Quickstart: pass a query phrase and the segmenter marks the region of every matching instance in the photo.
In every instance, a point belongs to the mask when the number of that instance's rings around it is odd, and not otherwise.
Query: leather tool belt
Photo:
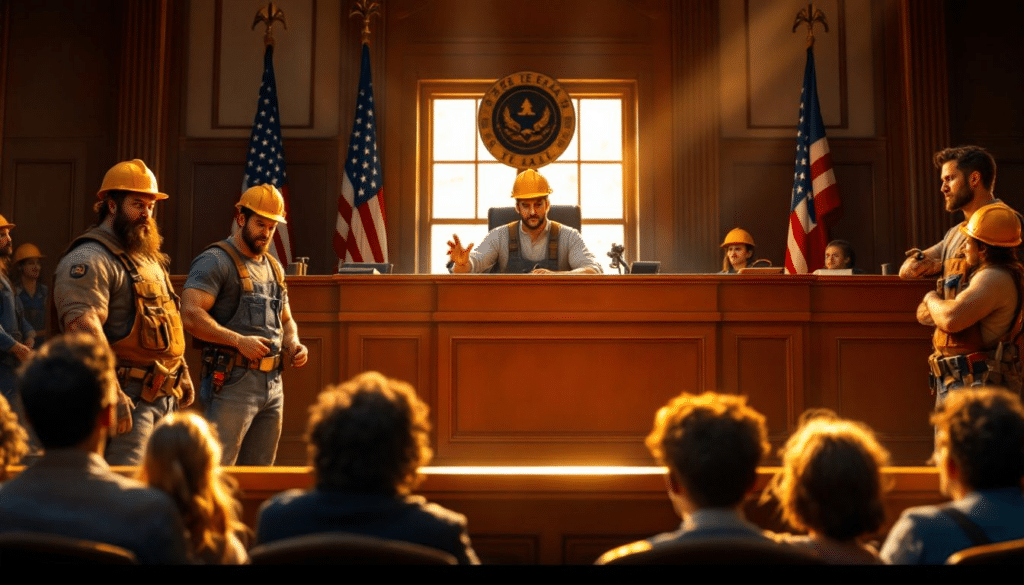
[[[965,386],[974,386],[976,379],[979,384],[985,383],[989,370],[987,362],[989,358],[989,352],[975,352],[970,354],[946,357],[936,353],[929,357],[929,365],[931,370],[932,388],[933,393],[938,390],[939,381],[943,381],[947,386],[954,382],[960,382]]]
[[[283,363],[282,354],[279,353],[272,356],[266,356],[262,359],[250,360],[246,359],[240,352],[236,352],[235,359],[235,365],[264,372],[269,372],[283,369]]]
[[[151,364],[140,364],[129,362],[118,362],[114,372],[122,389],[131,382],[141,381],[142,388],[141,399],[151,402],[162,396],[169,396],[180,397],[180,382],[185,369],[184,364],[179,364],[170,370],[160,362],[155,362]]]
[[[215,365],[220,364],[220,369],[229,374],[232,367],[241,367],[266,372],[283,369],[284,364],[283,355],[279,353],[259,359],[253,360],[246,359],[243,354],[234,348],[220,345],[206,344],[203,349],[203,359],[204,365],[203,378],[219,368]],[[226,364],[221,356],[226,356],[227,362]]]

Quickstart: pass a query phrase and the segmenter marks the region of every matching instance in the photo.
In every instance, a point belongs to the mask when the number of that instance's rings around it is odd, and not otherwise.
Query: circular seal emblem
[[[574,133],[576,120],[573,103],[569,95],[554,78],[534,72],[518,72],[499,79],[484,95],[478,113],[478,127],[482,142],[496,160],[517,169],[538,168],[555,161],[566,149]]]

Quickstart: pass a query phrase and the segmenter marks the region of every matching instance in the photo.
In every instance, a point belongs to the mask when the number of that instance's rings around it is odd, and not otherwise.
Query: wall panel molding
[[[695,0],[672,3],[671,53],[672,57],[672,179],[674,208],[668,214],[674,218],[671,234],[670,248],[658,246],[659,257],[663,259],[669,249],[675,254],[674,267],[678,271],[703,272],[718,254],[720,187],[720,121],[721,93],[719,74],[718,0]],[[658,207],[660,212],[668,205],[662,202]]]

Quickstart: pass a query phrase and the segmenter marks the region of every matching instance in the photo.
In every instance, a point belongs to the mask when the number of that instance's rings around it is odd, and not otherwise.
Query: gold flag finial
[[[350,18],[354,16],[360,16],[363,20],[363,28],[361,32],[361,42],[364,44],[369,44],[370,31],[369,22],[372,15],[377,14],[379,17],[380,11],[380,2],[376,0],[356,0],[355,4],[350,13]]]
[[[274,45],[273,28],[275,22],[280,22],[286,30],[287,26],[284,13],[272,0],[267,6],[259,10],[256,14],[251,28],[254,30],[258,23],[264,22],[266,28],[264,38],[265,45]]]
[[[821,10],[814,7],[813,1],[809,1],[807,8],[800,10],[797,14],[793,25],[792,32],[796,31],[801,22],[807,23],[807,44],[808,48],[813,47],[814,41],[813,27],[815,22],[819,22],[823,25],[825,32],[829,32],[829,28],[825,14]]]

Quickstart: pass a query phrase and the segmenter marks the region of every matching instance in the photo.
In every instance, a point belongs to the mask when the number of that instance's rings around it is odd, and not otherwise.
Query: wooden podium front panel
[[[303,342],[311,349],[308,366],[284,371],[286,405],[279,464],[305,463],[304,434],[309,407],[325,385],[341,382],[362,371],[373,370],[412,383],[430,406],[437,464],[650,464],[643,442],[658,408],[679,392],[717,391],[744,394],[766,418],[774,446],[783,443],[806,407],[826,407],[874,427],[898,464],[919,464],[930,455],[932,439],[926,365],[931,330],[915,323],[915,307],[933,283],[885,277],[662,275],[652,276],[391,275],[381,276],[288,277],[291,306]],[[199,373],[198,354],[188,353],[195,377]]]
[[[804,326],[788,324],[748,324],[730,323],[722,326],[721,362],[722,380],[719,390],[727,393],[747,395],[750,405],[765,416],[771,442],[776,446],[784,442],[804,406]]]
[[[642,443],[652,424],[654,414],[668,399],[684,391],[699,392],[708,386],[708,375],[714,375],[715,327],[651,324],[644,328],[620,323],[598,324],[575,323],[473,324],[442,325],[438,329],[439,382],[436,453],[438,463],[515,464],[649,464],[650,457]]]

